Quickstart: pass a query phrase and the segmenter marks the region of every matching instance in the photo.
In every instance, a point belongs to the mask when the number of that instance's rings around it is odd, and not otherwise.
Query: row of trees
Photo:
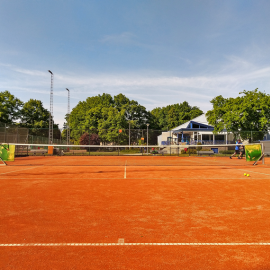
[[[224,129],[235,134],[239,134],[242,139],[246,139],[261,140],[266,133],[269,132],[270,126],[270,95],[259,91],[256,89],[253,91],[243,91],[238,94],[242,95],[235,98],[225,98],[220,95],[211,100],[212,106],[213,104],[213,109],[208,111],[206,114],[207,119],[210,125],[214,126],[214,133],[218,133]]]
[[[72,111],[67,121],[69,120],[69,125],[71,129],[71,137],[77,141],[85,130],[92,132],[98,132],[99,137],[102,142],[123,142],[128,141],[129,136],[128,131],[129,129],[133,130],[146,129],[148,123],[151,130],[162,130],[172,128],[204,113],[199,108],[190,106],[187,102],[171,105],[161,108],[156,108],[151,111],[147,111],[145,107],[141,105],[136,101],[128,99],[125,95],[120,94],[113,97],[108,94],[104,94],[93,97],[89,97],[84,101],[79,102],[77,106]],[[138,137],[136,140],[142,136],[139,132],[133,132],[130,137]],[[120,129],[124,130],[120,135],[118,131]],[[153,135],[156,138],[160,133]]]
[[[66,116],[66,120],[71,130],[71,138],[74,143],[79,143],[82,136],[86,131],[91,138],[91,134],[97,134],[100,141],[105,142],[116,142],[120,139],[126,141],[129,136],[126,130],[139,130],[146,129],[148,123],[154,138],[158,133],[154,135],[153,130],[168,130],[184,123],[204,113],[198,107],[189,105],[187,101],[164,107],[158,107],[150,111],[136,101],[128,99],[125,95],[120,94],[113,97],[109,94],[103,94],[92,97],[88,97],[85,101],[80,101],[72,110],[71,114]],[[254,135],[259,139],[269,130],[270,116],[270,96],[255,89],[254,91],[247,91],[239,92],[240,96],[233,98],[225,98],[220,95],[211,100],[213,108],[206,113],[209,124],[214,126],[216,134],[224,129],[230,132],[241,134],[241,138],[246,138],[251,135],[245,131],[255,131]],[[25,103],[20,100],[7,91],[0,92],[0,122],[16,125],[29,128],[37,133],[44,132],[48,129],[49,115],[49,111],[44,108],[42,102],[38,100],[32,99]],[[139,132],[135,133],[134,138],[141,136]],[[63,130],[62,137],[65,137],[67,131]],[[123,130],[123,134],[119,134],[119,129]],[[55,129],[58,130],[58,125],[54,124]]]
[[[39,100],[31,99],[25,103],[20,100],[13,95],[9,91],[0,92],[0,122],[10,125],[16,125],[20,127],[29,128],[32,135],[43,136],[48,136],[49,120],[50,114],[48,110],[43,107],[43,103]],[[54,135],[59,137],[59,132],[58,125],[54,123]]]
[[[156,129],[171,129],[176,127],[190,120],[203,114],[203,113],[199,108],[195,106],[193,107],[188,104],[188,102],[184,101],[183,103],[175,104],[160,108],[159,106],[151,111],[152,126]]]
[[[129,134],[127,130],[135,130],[146,129],[148,123],[150,127],[152,136],[154,139],[161,133],[152,130],[167,130],[183,123],[203,113],[199,108],[190,106],[187,102],[171,105],[161,108],[158,107],[151,111],[147,111],[145,107],[141,105],[136,101],[128,99],[125,95],[120,94],[113,97],[108,94],[103,94],[92,97],[88,97],[85,101],[80,101],[72,110],[71,114],[66,116],[66,121],[62,134],[62,138],[66,139],[66,126],[69,125],[71,130],[71,141],[74,143],[79,143],[82,136],[86,131],[91,138],[91,134],[98,134],[98,139],[104,142],[118,142],[123,143],[129,141]],[[0,92],[0,122],[8,124],[12,124],[30,129],[32,135],[44,136],[48,136],[49,111],[43,107],[42,101],[31,99],[24,103],[8,91]],[[134,142],[144,136],[141,132],[132,132],[130,136]],[[59,139],[59,132],[58,125],[54,124],[54,134]],[[120,135],[118,131],[120,129],[124,130]]]

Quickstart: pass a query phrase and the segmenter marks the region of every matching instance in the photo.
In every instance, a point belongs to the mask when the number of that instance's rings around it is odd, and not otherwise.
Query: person
[[[245,152],[245,149],[243,144],[241,143],[242,144],[238,147],[240,148],[239,151],[240,149],[240,154],[238,158],[238,159],[242,159]]]
[[[231,160],[232,158],[232,157],[238,154],[240,154],[239,155],[238,159],[240,159],[241,154],[238,153],[240,152],[240,146],[238,145],[242,144],[241,140],[239,138],[238,141],[236,141],[235,151],[234,154],[233,153],[230,157]]]

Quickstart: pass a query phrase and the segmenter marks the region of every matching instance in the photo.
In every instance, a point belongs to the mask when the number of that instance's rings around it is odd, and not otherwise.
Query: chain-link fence
[[[14,143],[29,144],[27,143],[34,144],[48,144],[48,139],[49,129],[39,129],[35,128],[35,129],[20,127],[16,125],[8,124],[4,123],[0,123],[0,143]],[[60,129],[54,129],[53,132],[53,143],[56,144],[67,144],[66,140],[62,138]]]
[[[129,145],[149,145],[158,146],[179,145],[203,145],[226,144],[234,144],[239,138],[243,142],[250,143],[265,140],[270,140],[270,135],[266,132],[247,131],[231,132],[222,132],[218,134],[214,134],[210,131],[204,130],[198,131],[186,130],[176,131],[172,130],[168,131],[154,130],[149,128],[147,129],[119,129],[114,128],[110,129],[70,129],[70,144],[73,145]],[[40,129],[24,128],[14,125],[0,123],[0,143],[41,144],[48,144],[49,129],[47,128]],[[63,145],[67,144],[67,129],[53,129],[53,144]]]
[[[21,128],[14,125],[2,124],[1,122],[0,127],[0,142],[3,143],[27,143],[28,141],[28,135],[29,133],[27,128]]]

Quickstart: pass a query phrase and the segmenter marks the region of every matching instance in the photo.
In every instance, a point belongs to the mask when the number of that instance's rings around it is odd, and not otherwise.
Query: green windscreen
[[[257,145],[253,144],[255,145],[246,145],[245,148],[246,157],[246,161],[255,161],[259,159],[262,155],[262,149],[260,144],[255,144]]]
[[[15,145],[1,144],[0,147],[0,157],[1,157],[3,161],[14,161]]]

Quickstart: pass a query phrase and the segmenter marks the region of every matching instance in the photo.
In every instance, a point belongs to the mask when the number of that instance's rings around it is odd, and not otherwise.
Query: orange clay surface
[[[263,270],[270,269],[270,160],[266,159],[264,166],[261,162],[256,166],[235,158],[231,160],[227,157],[171,157],[149,156],[137,157],[131,156],[107,157],[32,157],[16,158],[15,162],[7,162],[8,166],[0,166],[0,269],[191,269],[240,269]],[[246,177],[243,173],[249,173],[251,177]]]

